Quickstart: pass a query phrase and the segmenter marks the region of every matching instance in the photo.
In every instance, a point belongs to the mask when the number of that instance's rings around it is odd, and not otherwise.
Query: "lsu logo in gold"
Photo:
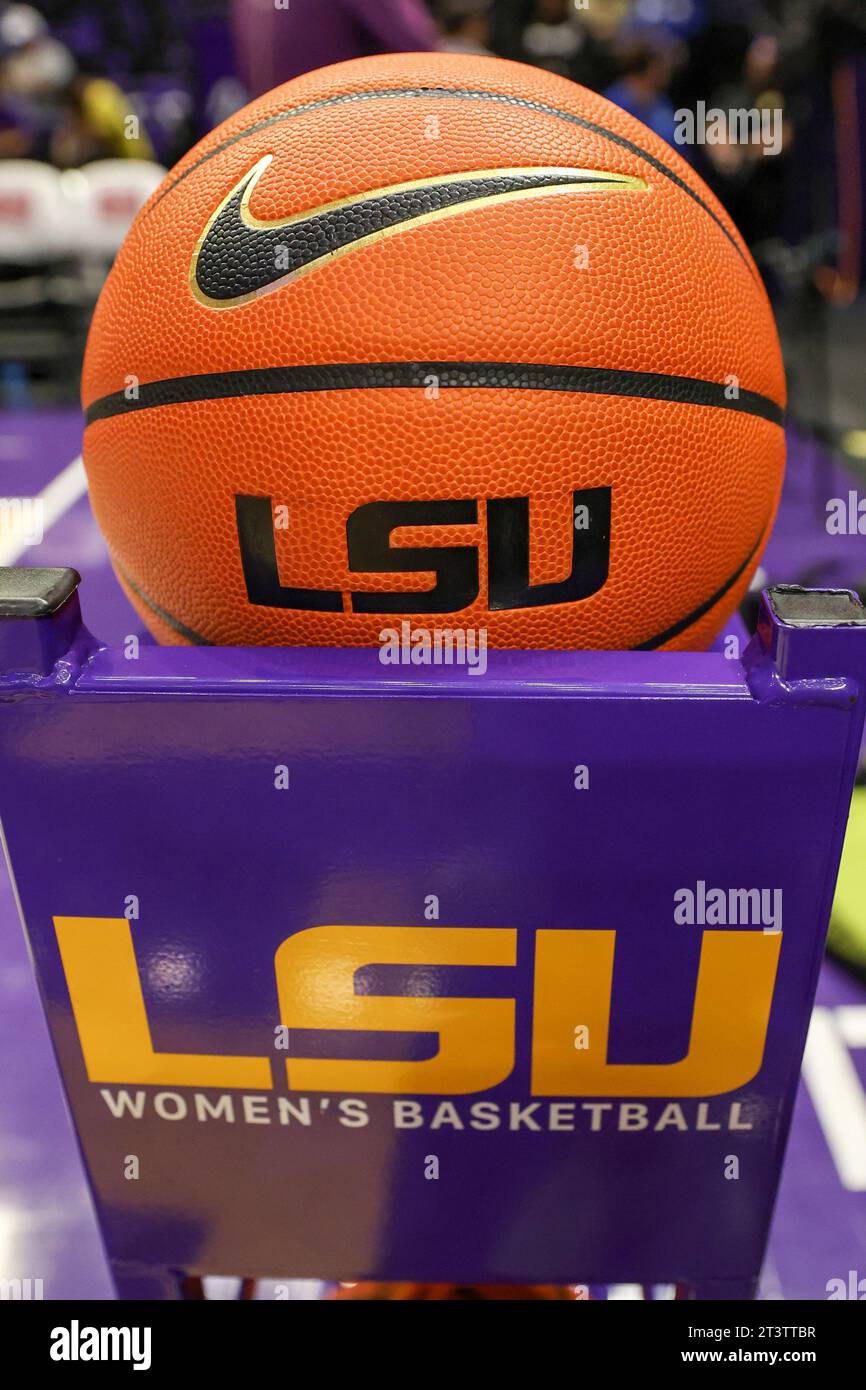
[[[468,1094],[493,1088],[509,1077],[515,1065],[515,998],[357,995],[354,988],[355,972],[369,965],[515,967],[518,932],[513,929],[321,925],[295,933],[280,944],[273,960],[280,1023],[288,1029],[434,1033],[440,1041],[436,1055],[426,1060],[355,1060],[292,1056],[285,1062],[288,1089],[353,1093]],[[532,1094],[544,1096],[707,1096],[729,1092],[751,1081],[761,1066],[781,943],[780,932],[704,930],[688,1054],[671,1064],[608,1064],[607,1057],[616,933],[602,930],[537,930],[535,937],[531,1062]],[[98,1083],[270,1090],[274,1084],[270,1057],[162,1053],[154,1050],[129,924],[125,918],[57,917],[55,928],[88,1077]],[[578,1030],[588,1045],[574,1045]]]

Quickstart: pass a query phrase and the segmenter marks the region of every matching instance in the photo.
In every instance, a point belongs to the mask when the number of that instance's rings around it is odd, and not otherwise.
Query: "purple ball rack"
[[[0,817],[35,971],[114,1277],[121,1297],[179,1298],[186,1275],[482,1282],[680,1283],[698,1298],[751,1298],[767,1236],[826,931],[864,718],[866,613],[850,591],[779,587],[764,593],[757,632],[743,653],[492,652],[483,678],[456,667],[381,666],[376,650],[103,647],[84,628],[73,570],[0,570]]]

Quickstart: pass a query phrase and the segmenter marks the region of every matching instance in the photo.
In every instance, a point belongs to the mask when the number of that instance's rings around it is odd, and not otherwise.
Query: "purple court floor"
[[[64,1102],[5,866],[0,865],[0,1102],[0,1278],[42,1278],[45,1298],[105,1299],[113,1296],[85,1181]],[[866,1299],[866,990],[828,961],[823,970],[762,1285],[764,1299],[823,1299],[830,1280],[842,1280]],[[78,496],[77,471],[68,469],[80,451],[81,421],[77,412],[6,413],[0,421],[0,496],[45,496],[50,525],[41,544],[21,553],[16,562],[75,566],[83,576],[82,600],[87,625],[102,639],[115,643],[133,632],[150,641],[115,581],[85,495]],[[768,579],[850,585],[866,575],[863,538],[828,537],[823,525],[823,502],[830,496],[844,497],[857,483],[834,468],[815,447],[795,437],[790,440],[789,467],[779,521],[763,563]],[[317,1287],[308,1283],[292,1286],[296,1298],[316,1297]]]

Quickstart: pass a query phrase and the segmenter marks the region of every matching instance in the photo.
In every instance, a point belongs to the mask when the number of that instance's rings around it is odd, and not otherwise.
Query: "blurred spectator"
[[[442,48],[451,52],[486,55],[490,55],[490,5],[483,0],[449,0],[439,20],[439,26],[443,35]]]
[[[13,4],[0,13],[0,156],[43,159],[63,167],[79,165],[101,157],[153,157],[150,143],[119,87],[109,80],[83,75],[68,48],[50,35],[44,20],[31,6]]]
[[[56,121],[57,97],[74,74],[75,65],[72,56],[64,46],[50,37],[46,22],[32,6],[15,4],[0,11],[0,156],[48,158],[51,135]]]
[[[522,51],[512,55],[599,91],[612,79],[614,72],[609,53],[609,37],[616,32],[617,21],[613,13],[598,4],[591,10],[586,6],[577,7],[573,0],[534,0],[521,39]]]
[[[586,37],[568,0],[536,0],[533,13],[523,32],[522,41],[528,60],[534,64],[565,76],[569,75],[570,68],[584,43]]]
[[[437,47],[435,25],[422,0],[284,0],[232,0],[233,30],[240,76],[252,98],[305,72],[340,61],[386,52],[429,51]]]
[[[181,73],[186,65],[189,25],[203,5],[225,6],[225,0],[35,0],[37,7],[46,18],[53,35],[66,44],[86,70],[106,75],[125,88],[131,76],[161,72]]]
[[[706,23],[707,11],[714,6],[706,0],[634,0],[630,6],[629,22],[635,30],[647,26],[655,34],[662,33],[671,38],[688,38]],[[753,9],[759,8],[753,0],[749,0]],[[731,9],[729,4],[721,7]]]
[[[25,51],[27,47],[45,36],[48,31],[48,27],[42,15],[29,4],[7,4],[0,11],[0,57],[4,57],[11,53]]]
[[[605,90],[604,95],[642,122],[670,144],[674,144],[675,116],[672,104],[666,95],[672,74],[672,63],[668,47],[649,37],[634,39],[620,50],[620,78]]]
[[[76,74],[68,85],[61,99],[61,115],[53,135],[51,153],[53,161],[61,167],[75,167],[99,158],[128,158],[153,159],[154,155],[150,141],[138,117],[130,108],[130,103],[118,86],[108,79]]]
[[[778,146],[772,148],[756,138],[748,141],[733,137],[723,142],[702,144],[693,151],[694,164],[719,197],[749,245],[778,234],[784,209],[788,168],[787,151],[793,136],[786,114],[779,70],[779,43],[774,33],[762,32],[750,39],[735,79],[720,82],[708,95],[707,106],[724,112],[739,111],[765,112],[779,134]]]

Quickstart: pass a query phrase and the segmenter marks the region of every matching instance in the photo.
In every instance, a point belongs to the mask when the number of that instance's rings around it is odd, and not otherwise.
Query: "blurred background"
[[[253,97],[309,69],[362,54],[435,48],[496,54],[554,71],[608,95],[672,142],[677,110],[748,108],[782,113],[779,146],[769,157],[758,143],[678,145],[720,197],[749,243],[768,283],[783,330],[796,421],[828,445],[866,460],[866,409],[861,409],[859,359],[866,186],[866,5],[860,0],[385,0],[47,0],[31,5],[0,2],[0,405],[16,406],[74,401],[86,322],[109,260],[135,211],[161,176],[195,141]]]
[[[80,452],[79,373],[89,318],[109,266],[136,212],[172,164],[211,128],[272,86],[324,64],[375,53],[435,49],[493,54],[546,68],[606,94],[671,142],[713,188],[742,231],[764,276],[779,322],[789,383],[788,468],[779,519],[755,587],[769,580],[858,588],[866,600],[866,322],[863,291],[866,214],[866,0],[46,0],[22,5],[0,0],[0,499],[36,499],[38,509],[0,507],[0,563],[76,564],[84,576],[88,625],[108,642],[142,630],[115,583],[88,505]],[[855,797],[830,939],[833,959],[825,965],[768,1262],[762,1296],[821,1298],[829,1275],[866,1277],[866,845],[866,778]],[[52,1268],[52,1296],[108,1297],[109,1287],[4,869],[0,868],[0,1050],[22,1063],[0,1069],[0,1269]],[[773,140],[724,135],[715,143],[677,141],[681,115],[716,108],[766,114]],[[38,1119],[27,1100],[36,1093],[42,1098]],[[743,615],[754,616],[754,592]]]

